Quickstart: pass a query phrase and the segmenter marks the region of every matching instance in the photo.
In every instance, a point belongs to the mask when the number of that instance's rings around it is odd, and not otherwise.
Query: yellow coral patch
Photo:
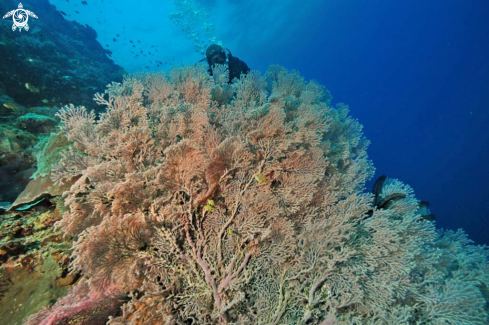
[[[208,199],[207,201],[207,205],[204,206],[204,210],[208,211],[209,212],[213,211],[215,206],[215,204],[214,200]]]
[[[254,176],[255,180],[259,183],[262,183],[266,181],[266,177],[261,173]]]

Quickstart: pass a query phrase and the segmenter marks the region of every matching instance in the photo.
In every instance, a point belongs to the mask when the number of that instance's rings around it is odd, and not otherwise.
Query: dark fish
[[[388,209],[391,203],[403,199],[404,199],[408,196],[404,193],[392,193],[383,199],[376,202],[376,204],[377,208],[382,209]]]
[[[117,41],[114,37],[113,40],[115,43]]]
[[[422,218],[429,221],[434,221],[436,219],[435,216],[436,215],[430,214],[428,215],[421,215]]]
[[[63,11],[59,11],[62,15],[67,16],[67,14]]]
[[[374,203],[374,205],[378,206],[380,193],[382,192],[383,185],[387,178],[385,175],[382,175],[375,181],[372,192],[375,196]]]
[[[419,207],[422,208],[428,208],[430,205],[431,204],[427,201],[422,201],[419,203]]]
[[[88,4],[87,1],[83,1],[81,2],[83,5],[87,5]]]
[[[133,43],[133,41],[131,40],[128,42]]]
[[[78,11],[74,11],[78,14],[80,13]]]

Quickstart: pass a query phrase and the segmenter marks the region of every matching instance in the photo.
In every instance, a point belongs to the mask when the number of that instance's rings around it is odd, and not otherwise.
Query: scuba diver
[[[231,81],[235,78],[239,79],[241,74],[249,73],[250,69],[245,62],[236,57],[234,57],[228,49],[224,49],[220,46],[216,44],[212,44],[207,48],[206,53],[206,59],[209,65],[209,73],[212,77],[212,67],[217,64],[228,64],[229,78],[228,84],[233,82]]]

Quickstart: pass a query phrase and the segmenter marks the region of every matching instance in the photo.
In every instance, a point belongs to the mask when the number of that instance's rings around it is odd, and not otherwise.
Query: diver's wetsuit
[[[245,74],[249,72],[250,70],[246,63],[238,58],[233,56],[229,53],[228,56],[229,79],[229,83],[231,83],[234,78],[235,78],[239,79],[241,74]]]
[[[228,83],[232,83],[232,80],[235,78],[239,79],[241,74],[245,74],[249,72],[251,70],[250,69],[245,62],[236,57],[235,57],[231,54],[229,50],[228,51],[227,57],[228,61],[229,79]],[[209,67],[208,71],[211,76],[213,75],[212,71],[213,70]]]

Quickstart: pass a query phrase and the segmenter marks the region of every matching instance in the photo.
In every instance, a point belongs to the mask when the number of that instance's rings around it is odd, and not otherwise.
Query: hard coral
[[[327,324],[342,320],[351,323],[399,323],[403,320],[430,322],[444,312],[444,302],[433,295],[433,282],[425,283],[423,278],[430,278],[451,293],[459,286],[443,287],[445,275],[432,273],[441,261],[433,224],[417,216],[418,205],[410,187],[392,181],[405,195],[380,211],[373,206],[373,195],[362,193],[366,180],[372,176],[373,168],[365,153],[369,142],[362,136],[360,124],[349,117],[346,105],[328,106],[329,94],[315,82],[306,82],[296,73],[274,65],[263,78],[256,72],[249,73],[231,86],[234,92],[214,91],[223,85],[208,76],[203,66],[175,68],[167,75],[159,73],[127,77],[122,84],[112,83],[104,94],[96,95],[95,100],[107,109],[98,119],[82,107],[67,106],[59,115],[63,123],[62,130],[74,145],[65,155],[55,173],[58,182],[80,177],[66,193],[65,203],[70,209],[57,225],[68,235],[76,236],[73,267],[87,279],[85,297],[110,297],[132,290],[131,300],[122,307],[122,315],[112,315],[109,324]],[[476,286],[487,282],[487,277],[467,275],[463,280],[473,290],[465,299],[475,304],[472,309],[460,310],[457,320],[470,319],[475,324],[484,324],[488,315],[481,311],[483,299]],[[477,259],[487,260],[487,254],[479,250]],[[49,310],[34,318],[52,317]],[[429,306],[431,311],[423,312],[419,306]]]

